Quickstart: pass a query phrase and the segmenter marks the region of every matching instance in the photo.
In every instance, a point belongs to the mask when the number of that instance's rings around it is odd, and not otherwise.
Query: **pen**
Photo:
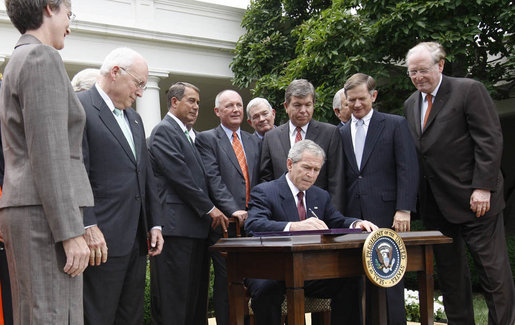
[[[308,208],[308,209],[312,215],[318,219],[319,219],[319,218],[315,212],[310,208]]]

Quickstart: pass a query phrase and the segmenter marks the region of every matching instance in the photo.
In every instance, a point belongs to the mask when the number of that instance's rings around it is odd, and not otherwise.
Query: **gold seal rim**
[[[362,264],[368,279],[377,286],[386,288],[391,287],[399,283],[402,278],[403,278],[407,268],[407,251],[404,242],[398,233],[391,229],[387,228],[379,228],[368,235],[364,243],[362,254]],[[396,272],[391,279],[383,279],[378,276],[374,267],[369,268],[369,265],[372,265],[372,251],[377,241],[385,237],[389,238],[397,244],[399,251],[400,262]]]

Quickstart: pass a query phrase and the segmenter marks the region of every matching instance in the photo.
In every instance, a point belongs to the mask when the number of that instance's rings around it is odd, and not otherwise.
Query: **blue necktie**
[[[355,150],[356,162],[359,170],[360,168],[361,170],[361,162],[364,148],[365,140],[365,134],[364,125],[363,127],[364,121],[360,119],[356,121],[356,125],[355,144],[354,152]]]

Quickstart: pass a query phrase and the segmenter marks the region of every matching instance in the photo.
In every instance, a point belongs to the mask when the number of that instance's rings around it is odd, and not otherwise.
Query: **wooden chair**
[[[312,323],[314,325],[330,325],[330,315],[331,309],[330,305],[331,301],[330,299],[307,297],[305,299],[305,313],[311,313]],[[246,298],[246,302],[245,315],[248,315],[250,320],[250,325],[254,325],[254,314],[251,307],[251,298],[247,293]],[[234,217],[229,217],[229,224],[234,223],[236,231],[236,237],[241,237],[241,225],[238,219]],[[285,299],[281,307],[282,321],[283,325],[285,323],[287,312],[287,303]],[[224,238],[228,238],[228,233],[224,233]]]
[[[305,297],[305,313],[311,313],[311,319],[313,325],[330,325],[331,307],[331,299],[309,297]],[[281,307],[281,324],[285,324],[287,313],[287,302],[285,297]],[[250,317],[250,325],[255,325],[254,320],[254,315],[253,311],[251,307],[251,299],[250,297],[247,306],[246,311]]]

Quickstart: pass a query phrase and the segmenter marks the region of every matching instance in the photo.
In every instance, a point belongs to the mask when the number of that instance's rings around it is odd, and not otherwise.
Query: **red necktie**
[[[297,195],[298,199],[297,207],[299,218],[301,221],[306,219],[306,212],[303,201],[304,194],[301,190]]]
[[[301,127],[296,127],[297,135],[296,133],[295,142],[296,143],[302,140],[301,129],[302,131]]]
[[[426,96],[428,103],[427,109],[424,117],[423,124],[423,129],[425,128],[428,118],[429,115],[432,107],[432,96],[431,94],[427,94]]]
[[[239,140],[236,132],[233,132],[233,137],[232,146],[243,174],[245,180],[246,190],[246,205],[248,204],[250,193],[250,185],[247,165],[245,156],[241,142]]]

